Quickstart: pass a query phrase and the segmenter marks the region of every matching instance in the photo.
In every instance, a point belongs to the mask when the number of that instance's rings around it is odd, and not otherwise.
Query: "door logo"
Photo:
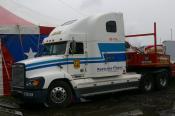
[[[74,67],[75,69],[79,69],[80,67],[80,60],[74,60]]]

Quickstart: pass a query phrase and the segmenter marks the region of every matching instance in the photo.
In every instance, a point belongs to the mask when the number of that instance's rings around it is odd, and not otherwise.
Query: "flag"
[[[0,34],[2,57],[3,64],[2,62],[3,81],[4,95],[10,95],[10,90],[11,72],[11,65],[16,62],[26,59],[35,57],[43,48],[42,42],[45,37],[47,37],[50,32],[53,28],[45,27],[22,27],[24,26],[19,27],[15,26],[16,27],[5,27],[3,28],[7,29],[4,33]],[[7,32],[12,32],[10,33],[6,33]],[[3,27],[0,27],[1,30],[2,28]]]

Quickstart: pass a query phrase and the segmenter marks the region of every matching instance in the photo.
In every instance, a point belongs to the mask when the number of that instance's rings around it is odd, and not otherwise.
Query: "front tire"
[[[49,87],[49,89],[46,103],[43,104],[47,107],[56,107],[54,106],[62,107],[66,107],[70,105],[72,101],[72,95],[73,97],[72,91],[69,84],[63,81],[59,81],[54,83]]]

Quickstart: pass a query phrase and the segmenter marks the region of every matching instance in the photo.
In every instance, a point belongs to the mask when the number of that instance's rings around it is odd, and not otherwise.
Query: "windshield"
[[[64,55],[66,51],[66,48],[67,42],[57,42],[59,43],[55,43],[45,44],[44,46],[44,50],[42,55]]]

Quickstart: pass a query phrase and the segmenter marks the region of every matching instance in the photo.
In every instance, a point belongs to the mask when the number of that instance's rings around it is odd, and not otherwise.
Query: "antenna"
[[[171,40],[173,40],[173,33],[172,28],[170,29],[171,35]]]

